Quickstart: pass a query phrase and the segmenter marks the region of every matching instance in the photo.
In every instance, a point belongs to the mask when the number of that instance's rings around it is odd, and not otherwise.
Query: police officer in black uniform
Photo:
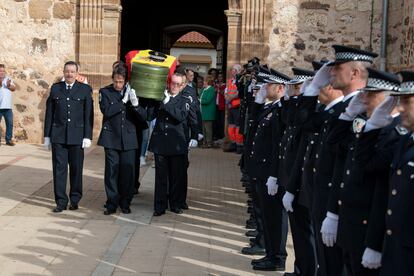
[[[72,61],[67,61],[64,66],[64,81],[52,85],[50,93],[46,103],[46,109],[44,129],[45,147],[52,150],[53,176],[54,190],[56,206],[52,212],[61,212],[67,208],[68,201],[70,200],[70,210],[74,210],[78,209],[78,204],[82,196],[82,177],[84,154],[84,148],[90,147],[91,143],[93,126],[93,113],[92,90],[90,86],[76,81],[76,77],[78,73],[78,64]],[[66,185],[68,168],[69,163],[70,183],[70,190],[69,199],[66,193]]]
[[[398,275],[405,276],[414,275],[414,219],[413,215],[414,203],[413,199],[414,195],[413,181],[414,177],[414,141],[413,137],[414,125],[414,71],[403,71],[399,73],[402,77],[402,81],[399,91],[391,94],[399,98],[399,102],[398,110],[401,114],[401,125],[395,128],[401,136],[400,140],[394,154],[390,169],[389,187],[388,194],[388,206],[385,217],[385,238],[382,256],[382,267],[380,271],[380,276],[393,275]]]
[[[287,223],[282,223],[287,220],[286,214],[281,203],[281,193],[276,194],[277,191],[269,191],[266,185],[266,181],[271,174],[273,160],[279,155],[279,149],[278,144],[282,136],[284,126],[281,121],[280,114],[281,109],[280,100],[284,94],[284,84],[291,79],[286,76],[274,70],[267,76],[262,76],[258,73],[258,78],[263,82],[268,83],[255,95],[255,104],[251,114],[254,125],[253,127],[256,131],[247,165],[249,175],[253,186],[257,192],[263,225],[266,254],[264,258],[252,261],[253,269],[258,270],[267,270],[280,271],[285,269],[285,261],[287,254],[285,249],[287,228]]]
[[[146,110],[142,107],[138,105],[138,100],[133,89],[126,85],[127,75],[127,70],[123,63],[119,63],[114,69],[112,75],[113,84],[100,89],[99,94],[99,99],[100,109],[103,115],[102,128],[98,141],[98,145],[105,147],[105,188],[107,197],[105,215],[109,215],[116,212],[118,205],[123,213],[127,214],[131,212],[130,205],[132,199],[135,177],[135,168],[136,149],[138,148],[137,131],[142,131],[136,129],[137,121],[145,122],[146,118]]]
[[[178,214],[182,213],[182,209],[180,205],[180,194],[187,168],[188,140],[189,142],[188,116],[190,108],[190,104],[187,98],[180,94],[181,87],[183,80],[182,74],[174,73],[171,79],[170,90],[165,92],[165,98],[159,105],[155,107],[153,112],[150,116],[150,120],[156,117],[156,123],[150,139],[149,150],[154,153],[155,163],[155,181],[154,204],[154,216],[164,215],[169,203],[171,211]]]

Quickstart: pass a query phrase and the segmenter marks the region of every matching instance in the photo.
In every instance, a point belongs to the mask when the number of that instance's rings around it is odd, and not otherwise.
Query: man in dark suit
[[[67,61],[64,66],[64,81],[52,85],[50,93],[46,103],[46,111],[44,129],[44,146],[48,149],[52,148],[53,177],[55,200],[57,205],[52,212],[61,212],[66,209],[70,199],[70,210],[74,210],[78,209],[78,204],[82,196],[82,177],[84,154],[84,148],[90,147],[91,143],[93,126],[93,113],[92,90],[90,86],[76,81],[78,70],[78,64],[72,61]],[[69,199],[66,193],[66,185],[68,169],[69,164],[70,182],[70,190]]]
[[[165,98],[159,105],[154,108],[153,114],[150,114],[150,120],[156,118],[156,123],[150,140],[149,151],[154,152],[155,164],[155,181],[154,204],[154,216],[164,215],[169,203],[171,211],[178,214],[182,213],[181,198],[182,185],[183,185],[188,163],[187,158],[189,143],[188,117],[191,103],[180,92],[183,79],[182,75],[175,73],[172,77],[169,91],[165,91]]]

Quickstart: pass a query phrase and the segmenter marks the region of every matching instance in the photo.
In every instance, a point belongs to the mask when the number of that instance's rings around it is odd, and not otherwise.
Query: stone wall
[[[328,58],[333,58],[332,44],[344,44],[358,47],[362,49],[368,49],[372,48],[374,51],[379,52],[381,20],[381,1],[374,1],[374,7],[371,6],[372,0],[322,0],[316,1],[302,0],[294,0],[290,1],[280,0],[274,0],[272,14],[272,28],[270,31],[270,52],[268,58],[268,63],[276,69],[283,71],[284,73],[291,74],[290,67],[295,66],[307,68],[312,68],[310,63],[315,59]],[[372,29],[371,27],[371,13],[373,8],[373,15]]]
[[[0,63],[5,63],[7,72],[15,81],[18,89],[13,93],[14,109],[14,135],[16,141],[41,142],[42,138],[45,103],[51,85],[62,72],[63,61],[75,58],[75,14],[75,1],[29,0],[1,0],[0,5],[0,18],[2,18],[2,37],[0,41]],[[2,125],[4,135],[4,121]]]
[[[388,64],[388,70],[395,72],[401,70],[407,69],[414,70],[414,20],[413,16],[414,10],[414,0],[394,0],[390,1],[389,12],[388,39],[387,58]]]

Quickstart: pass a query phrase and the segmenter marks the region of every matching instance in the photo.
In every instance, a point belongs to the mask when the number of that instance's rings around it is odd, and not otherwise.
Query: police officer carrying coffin
[[[401,113],[401,125],[396,128],[401,135],[400,141],[395,151],[391,166],[389,182],[390,187],[388,193],[388,207],[385,217],[385,238],[380,275],[384,276],[391,275],[398,275],[405,276],[414,275],[414,219],[413,215],[414,205],[414,188],[413,184],[414,174],[414,89],[414,71],[404,71],[400,73],[402,77],[402,82],[398,92],[393,92],[392,95],[399,98],[400,102],[397,110]]]
[[[175,73],[171,78],[170,90],[165,92],[165,98],[154,110],[150,116],[150,120],[156,118],[156,123],[150,140],[149,149],[154,153],[155,165],[154,216],[164,215],[169,203],[171,211],[178,214],[182,213],[182,209],[180,205],[180,194],[187,168],[187,158],[189,143],[188,115],[190,108],[189,99],[180,94],[180,92],[183,81],[182,75]]]
[[[113,84],[100,89],[99,94],[99,99],[100,109],[103,114],[102,129],[98,141],[98,145],[105,147],[105,188],[107,196],[105,215],[109,215],[115,212],[119,205],[122,212],[127,214],[131,212],[130,207],[130,203],[132,199],[135,179],[135,168],[136,149],[138,148],[137,131],[142,131],[136,129],[137,121],[145,122],[147,113],[145,109],[138,105],[138,99],[133,89],[126,85],[127,75],[127,69],[123,63],[119,63],[114,69],[112,75]]]
[[[279,149],[278,144],[282,136],[284,127],[281,122],[280,113],[281,109],[280,100],[284,94],[284,84],[290,80],[290,78],[272,69],[272,74],[265,76],[258,74],[259,80],[268,84],[255,95],[255,104],[251,114],[256,130],[248,160],[248,171],[252,185],[257,191],[263,224],[264,235],[266,254],[264,258],[252,261],[253,269],[258,270],[276,270],[280,271],[285,269],[285,259],[287,255],[285,248],[286,238],[284,237],[287,231],[286,214],[283,209],[281,202],[281,193],[275,196],[275,192],[268,192],[266,185],[266,180],[271,173],[273,162],[279,154]]]
[[[64,81],[52,85],[50,93],[46,103],[46,109],[44,129],[44,146],[48,149],[52,148],[53,177],[55,200],[57,205],[52,212],[61,212],[67,208],[68,201],[70,200],[70,210],[76,210],[82,195],[82,177],[84,153],[84,148],[90,147],[91,143],[93,126],[93,113],[92,90],[90,86],[76,81],[78,70],[78,64],[72,61],[67,61],[64,66]],[[66,184],[67,178],[68,166],[69,164],[70,184],[70,190],[69,199],[66,193]]]

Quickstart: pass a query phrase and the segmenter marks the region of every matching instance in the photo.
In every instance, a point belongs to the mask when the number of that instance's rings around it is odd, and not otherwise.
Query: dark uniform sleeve
[[[114,102],[109,98],[104,89],[99,90],[100,96],[100,109],[103,115],[104,116],[108,118],[118,114],[126,110],[126,108],[125,104],[124,104],[121,99],[119,102]]]
[[[364,166],[367,172],[375,176],[374,183],[363,183],[369,185],[375,185],[374,195],[372,200],[371,211],[369,216],[367,232],[365,242],[365,246],[377,251],[382,252],[383,241],[385,230],[385,217],[388,201],[388,193],[389,181],[388,177],[391,163],[393,157],[393,153],[398,145],[399,137],[394,130],[387,130],[386,135],[381,135],[382,129],[378,129],[363,133],[355,150],[355,159],[360,161],[355,166]]]
[[[343,173],[345,165],[347,152],[349,143],[353,134],[350,130],[351,124],[352,126],[352,121],[347,121],[338,119],[333,123],[333,127],[328,137],[327,141],[329,150],[333,152],[335,156],[334,167],[332,179],[332,188],[330,192],[328,201],[327,206],[327,210],[332,213],[338,214],[338,204],[340,189],[340,185],[343,179]]]
[[[46,102],[46,108],[44,126],[44,137],[50,137],[51,133],[52,122],[54,111],[54,106],[52,100],[52,94],[53,89],[52,88]]]
[[[301,136],[297,153],[292,169],[291,173],[288,180],[286,187],[286,190],[290,193],[296,195],[298,192],[300,188],[301,184],[302,169],[303,163],[303,159],[306,153],[306,148],[308,144],[308,134],[304,132]]]
[[[169,101],[167,104],[161,103],[160,108],[165,110],[169,115],[179,122],[186,121],[189,113],[190,105],[187,100],[183,98],[175,104],[171,104]]]
[[[93,92],[91,87],[87,86],[88,93],[85,99],[85,103],[84,110],[85,108],[84,116],[85,116],[84,120],[85,124],[84,133],[84,138],[87,138],[92,140],[93,126],[94,116],[93,103],[92,94]]]

